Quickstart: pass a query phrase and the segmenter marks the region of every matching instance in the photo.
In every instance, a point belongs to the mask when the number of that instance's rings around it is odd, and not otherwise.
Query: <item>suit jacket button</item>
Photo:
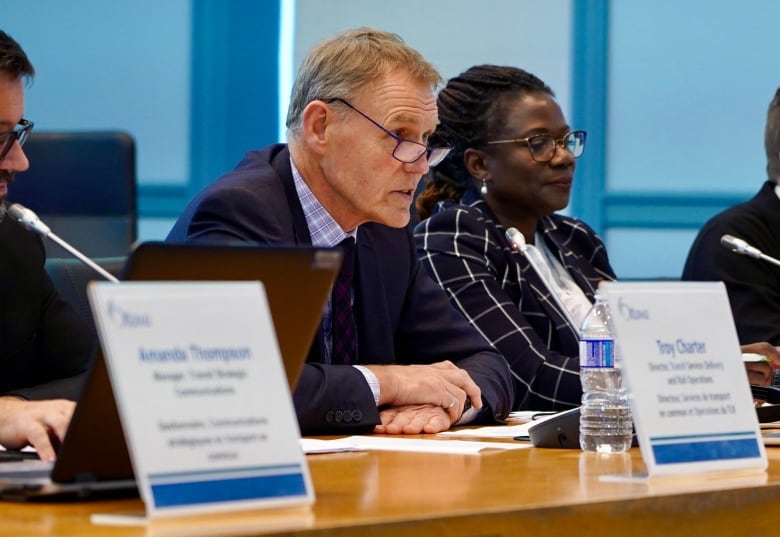
[[[334,419],[336,423],[340,423],[342,422],[343,414],[341,410],[337,410],[334,414]]]
[[[331,410],[326,413],[326,422],[331,423],[333,423],[334,419],[334,411]]]
[[[352,413],[350,410],[346,410],[344,411],[343,412],[343,419],[344,423],[349,423],[351,422],[353,418]]]
[[[357,422],[361,421],[363,416],[361,411],[356,409],[352,411],[352,420],[356,422]]]

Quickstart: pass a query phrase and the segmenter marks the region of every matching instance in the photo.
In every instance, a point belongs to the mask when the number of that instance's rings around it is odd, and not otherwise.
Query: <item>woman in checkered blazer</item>
[[[586,132],[572,130],[565,119],[551,89],[533,75],[518,68],[484,65],[476,66],[449,81],[438,97],[440,124],[428,145],[453,145],[451,156],[433,170],[415,204],[422,222],[416,227],[415,236],[420,260],[458,308],[503,355],[510,365],[516,388],[516,409],[563,409],[578,405],[581,397],[576,327],[591,305],[598,281],[615,278],[603,242],[590,227],[577,219],[555,213],[568,206],[576,158],[583,154]],[[514,248],[505,234],[514,227],[529,246],[525,254]]]

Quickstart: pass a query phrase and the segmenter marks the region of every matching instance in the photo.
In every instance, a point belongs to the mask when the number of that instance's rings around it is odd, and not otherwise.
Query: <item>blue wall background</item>
[[[363,0],[163,0],[69,0],[0,0],[0,27],[22,42],[40,72],[28,93],[27,114],[41,130],[118,129],[129,131],[137,140],[142,240],[162,238],[187,199],[201,186],[234,165],[246,150],[278,140],[292,75],[301,57],[314,43],[342,29],[368,24],[397,32],[427,56],[448,78],[476,63],[516,64],[539,75],[554,88],[572,125],[590,131],[587,151],[579,162],[574,195],[568,212],[583,218],[602,233],[620,278],[677,277],[697,227],[715,211],[752,196],[764,179],[763,126],[767,103],[780,83],[776,23],[780,18],[780,4],[771,0],[745,0],[737,6],[726,0],[658,0],[652,3],[627,0],[485,0],[478,5],[466,0],[397,1]]]
[[[658,0],[654,2],[616,1],[608,3],[609,32],[607,89],[604,194],[606,202],[603,230],[616,272],[623,277],[678,276],[698,227],[705,219],[725,207],[752,197],[766,178],[763,134],[767,107],[780,83],[780,60],[777,24],[780,19],[780,3],[770,0],[748,0],[738,3],[722,0],[703,2],[695,0]]]
[[[192,2],[177,0],[169,1],[141,0],[110,2],[99,0],[78,0],[71,2],[39,0],[0,0],[0,27],[21,44],[34,64],[37,74],[27,92],[26,115],[36,122],[36,130],[119,129],[132,132],[140,149],[137,162],[139,175],[145,184],[186,184],[189,174],[190,93]]]

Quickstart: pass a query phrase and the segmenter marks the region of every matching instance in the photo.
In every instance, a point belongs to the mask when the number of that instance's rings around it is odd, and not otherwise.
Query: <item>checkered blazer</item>
[[[505,235],[506,228],[499,223],[482,199],[468,205],[450,206],[418,224],[415,234],[418,255],[434,279],[448,294],[452,302],[467,318],[503,355],[510,365],[515,387],[515,409],[556,410],[578,405],[581,397],[578,361],[578,340],[545,285],[521,253],[512,249]],[[591,300],[600,280],[615,279],[604,244],[594,231],[580,220],[555,214],[540,220],[538,228],[548,247],[568,271],[574,280]]]

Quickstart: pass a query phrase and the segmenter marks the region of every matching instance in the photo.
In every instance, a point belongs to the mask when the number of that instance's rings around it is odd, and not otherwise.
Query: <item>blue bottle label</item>
[[[614,343],[612,339],[581,339],[579,345],[580,367],[603,368],[609,368],[614,367],[613,346]]]

